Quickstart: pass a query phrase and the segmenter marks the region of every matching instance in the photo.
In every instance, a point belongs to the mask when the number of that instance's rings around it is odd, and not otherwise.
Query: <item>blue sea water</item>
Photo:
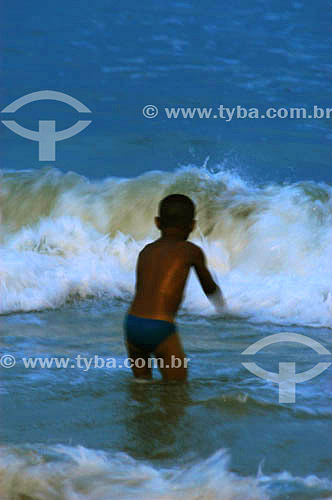
[[[60,168],[99,178],[111,175],[132,177],[152,169],[172,170],[180,165],[191,163],[201,166],[208,157],[211,166],[228,161],[259,182],[307,179],[330,181],[331,119],[309,119],[233,120],[228,123],[222,120],[168,120],[162,112],[163,107],[211,107],[240,105],[264,110],[269,107],[331,107],[331,4],[327,1],[238,1],[230,3],[210,0],[203,5],[200,1],[164,1],[148,0],[142,5],[127,0],[120,5],[112,1],[49,3],[38,1],[24,3],[15,1],[2,6],[1,36],[2,40],[1,109],[23,95],[40,90],[54,90],[71,95],[84,103],[92,112],[93,124],[78,136],[58,144],[56,165]],[[58,131],[77,121],[77,112],[63,104],[44,102],[26,106],[16,113],[19,124],[36,130],[38,119],[57,119]],[[2,126],[1,133],[5,145],[1,152],[3,168],[37,168],[37,143],[18,137]],[[142,108],[150,103],[160,107],[158,118],[150,120],[143,117]]]
[[[295,404],[280,404],[277,385],[255,377],[243,368],[241,353],[252,343],[271,334],[292,331],[316,340],[332,352],[332,229],[331,119],[198,119],[167,119],[164,107],[254,107],[263,112],[270,107],[332,108],[331,90],[332,6],[331,1],[237,0],[233,2],[148,0],[142,4],[131,1],[13,2],[1,6],[0,28],[1,52],[0,110],[24,95],[42,90],[60,91],[79,100],[92,111],[81,115],[62,102],[43,101],[27,104],[13,115],[1,112],[1,120],[15,119],[20,125],[37,131],[39,120],[56,120],[56,130],[66,129],[82,118],[93,121],[82,133],[56,144],[56,161],[38,161],[38,142],[23,139],[0,123],[0,352],[16,356],[16,366],[0,370],[0,500],[200,499],[205,498],[228,500],[273,499],[316,500],[332,498],[331,368],[313,380],[297,385]],[[152,222],[160,199],[171,192],[184,192],[196,201],[198,225],[191,238],[205,250],[209,265],[224,291],[232,317],[217,317],[191,275],[178,321],[184,347],[191,360],[187,387],[156,384],[136,384],[127,369],[26,369],[21,361],[24,356],[112,357],[123,362],[122,320],[134,291],[136,258],[143,245],[159,235]],[[314,367],[318,355],[307,347],[293,345],[271,346],[256,358],[265,369],[276,372],[280,361],[295,361],[298,373]],[[157,105],[160,114],[152,120],[142,116],[146,105]]]

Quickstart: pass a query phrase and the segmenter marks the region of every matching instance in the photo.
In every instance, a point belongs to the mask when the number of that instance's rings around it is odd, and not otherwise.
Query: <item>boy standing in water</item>
[[[191,199],[181,194],[174,194],[166,197],[159,203],[159,216],[155,218],[156,225],[161,232],[161,237],[152,243],[145,246],[138,256],[136,272],[136,294],[126,317],[124,325],[128,355],[133,361],[133,373],[136,378],[152,378],[152,369],[147,365],[151,353],[164,361],[159,367],[164,381],[185,380],[187,375],[186,361],[181,342],[174,323],[174,319],[181,302],[187,278],[191,267],[195,270],[203,290],[212,301],[217,309],[222,310],[225,306],[222,292],[212,277],[206,265],[205,256],[201,248],[186,240],[195,227],[195,206]],[[138,368],[134,362],[139,358],[143,358],[145,366]],[[175,356],[182,362],[179,367],[171,367]]]

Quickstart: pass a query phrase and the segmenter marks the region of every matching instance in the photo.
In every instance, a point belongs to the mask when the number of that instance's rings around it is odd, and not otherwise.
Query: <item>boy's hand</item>
[[[228,313],[226,303],[221,290],[214,279],[206,265],[206,260],[205,256],[203,252],[199,247],[195,246],[195,252],[194,267],[198,277],[201,285],[205,293],[219,314],[224,314]]]
[[[216,310],[217,314],[224,314],[228,312],[225,299],[219,287],[217,287],[217,289],[214,293],[207,295],[208,298],[213,305]]]

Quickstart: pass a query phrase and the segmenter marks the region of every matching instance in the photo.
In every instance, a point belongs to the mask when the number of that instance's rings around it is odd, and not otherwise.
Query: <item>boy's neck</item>
[[[190,233],[188,230],[183,229],[175,227],[170,227],[161,230],[161,239],[165,239],[178,241],[185,240],[187,239]]]

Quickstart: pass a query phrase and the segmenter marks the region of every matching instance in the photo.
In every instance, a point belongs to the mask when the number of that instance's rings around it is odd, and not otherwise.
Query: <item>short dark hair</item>
[[[177,227],[185,229],[191,224],[194,218],[195,214],[195,206],[192,200],[188,197],[182,194],[172,194],[162,199],[159,205],[159,211],[160,223],[162,228],[173,227]]]

